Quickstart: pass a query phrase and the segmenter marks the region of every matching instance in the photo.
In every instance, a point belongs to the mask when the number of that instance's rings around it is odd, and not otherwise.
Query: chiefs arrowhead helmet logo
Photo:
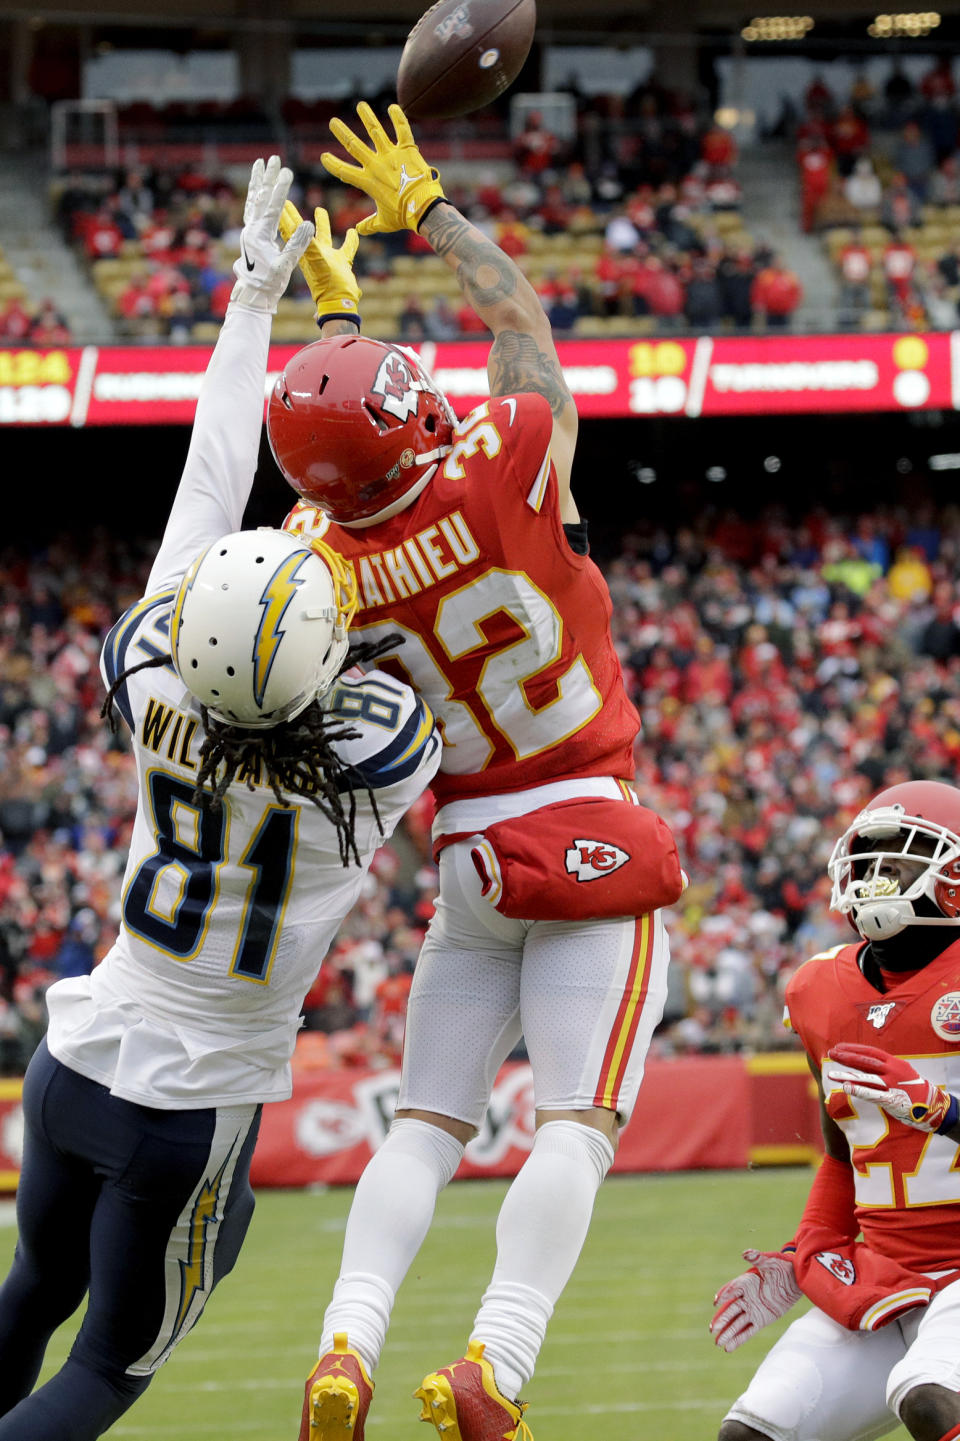
[[[619,868],[632,858],[630,854],[612,843],[591,839],[575,839],[565,853],[565,864],[567,872],[575,875],[578,882],[591,881],[610,874]]]
[[[403,356],[392,350],[381,363],[369,393],[379,401],[381,410],[403,422],[417,414],[419,407],[419,394],[420,388]]]

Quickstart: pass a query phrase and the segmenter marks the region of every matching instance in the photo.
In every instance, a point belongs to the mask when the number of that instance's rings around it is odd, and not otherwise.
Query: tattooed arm
[[[487,324],[495,338],[487,361],[491,396],[532,392],[545,396],[553,412],[553,436],[551,450],[559,485],[561,517],[565,523],[576,523],[580,518],[570,492],[570,476],[577,434],[578,419],[574,401],[565,383],[548,320],[536,292],[512,260],[447,201],[434,206],[422,221],[418,231],[456,274],[460,288],[480,318]]]
[[[322,324],[319,328],[321,338],[332,338],[337,336],[346,335],[356,336],[359,332],[354,322],[335,317]]]

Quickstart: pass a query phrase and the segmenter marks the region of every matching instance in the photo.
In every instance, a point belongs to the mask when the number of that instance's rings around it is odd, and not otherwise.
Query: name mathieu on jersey
[[[560,519],[556,475],[550,459],[552,416],[547,400],[533,393],[484,402],[456,427],[451,450],[420,497],[400,514],[365,530],[336,526],[310,504],[298,503],[284,521],[285,528],[308,537],[321,535],[355,567],[361,608],[351,630],[371,640],[400,632],[405,643],[377,664],[412,684],[435,712],[444,740],[441,768],[432,785],[438,803],[533,787],[567,777],[634,776],[633,743],[641,723],[626,693],[610,634],[611,600],[597,565],[570,549]]]

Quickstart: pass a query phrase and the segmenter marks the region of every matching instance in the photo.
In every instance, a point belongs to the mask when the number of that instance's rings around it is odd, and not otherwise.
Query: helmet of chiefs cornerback
[[[846,915],[862,937],[879,941],[892,937],[911,925],[960,925],[960,789],[943,782],[923,780],[897,784],[876,795],[837,841],[827,867],[832,883],[831,908]],[[900,879],[881,872],[886,858],[910,862],[916,873]]]
[[[323,339],[305,347],[292,358],[277,381],[268,404],[267,432],[276,462],[290,485],[305,499],[322,508],[336,524],[371,525],[408,506],[430,481],[439,460],[449,451],[456,416],[424,366],[411,352],[359,335]]]

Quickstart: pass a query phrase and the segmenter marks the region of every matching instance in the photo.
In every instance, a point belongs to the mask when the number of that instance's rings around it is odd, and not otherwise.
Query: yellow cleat
[[[346,1333],[336,1333],[333,1349],[322,1357],[307,1380],[298,1441],[364,1441],[364,1427],[374,1388],[359,1354],[348,1347]]]
[[[532,1433],[522,1418],[527,1403],[510,1401],[498,1389],[491,1364],[484,1359],[484,1344],[471,1340],[464,1357],[426,1377],[414,1394],[423,1403],[420,1419],[432,1423],[443,1441],[533,1441]]]

